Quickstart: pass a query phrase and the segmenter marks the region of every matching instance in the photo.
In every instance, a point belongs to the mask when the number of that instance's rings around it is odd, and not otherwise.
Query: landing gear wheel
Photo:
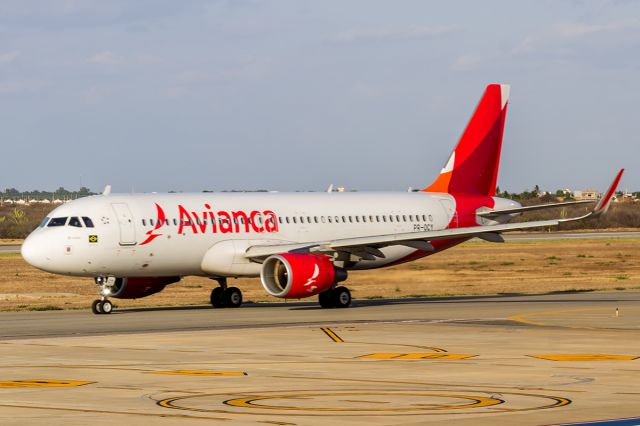
[[[318,295],[318,300],[321,307],[326,309],[334,307],[333,300],[333,292],[332,290],[328,290]]]
[[[211,305],[215,308],[221,308],[225,306],[224,299],[224,291],[222,287],[215,287],[211,292],[210,299]]]
[[[91,306],[91,309],[94,314],[100,314],[102,313],[101,306],[101,300],[94,300]]]
[[[242,294],[239,288],[233,287],[229,287],[224,291],[223,295],[225,306],[235,308],[240,307],[242,303]]]
[[[103,314],[109,314],[112,312],[113,308],[113,307],[112,303],[108,300],[105,300],[99,303],[100,309]]]
[[[340,286],[333,290],[333,305],[337,308],[346,308],[350,306],[352,300],[350,291],[346,287]]]

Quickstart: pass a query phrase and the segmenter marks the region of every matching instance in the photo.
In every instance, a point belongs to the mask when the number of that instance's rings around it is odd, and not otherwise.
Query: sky
[[[114,192],[189,191],[245,189],[296,190],[324,190],[330,183],[351,189],[400,191],[430,185],[449,155],[488,83],[510,83],[511,91],[498,184],[503,189],[518,192],[538,184],[542,190],[597,188],[604,191],[620,167],[628,168],[620,188],[640,191],[640,2],[631,0],[431,1],[324,0],[320,1],[192,0],[2,0],[0,8],[0,188],[15,187],[22,190],[78,189],[82,184],[97,192],[110,183]]]

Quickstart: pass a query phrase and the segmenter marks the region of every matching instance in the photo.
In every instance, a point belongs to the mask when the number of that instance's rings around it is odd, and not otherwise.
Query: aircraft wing
[[[338,239],[327,241],[322,241],[292,244],[264,245],[251,246],[245,252],[244,257],[259,261],[269,256],[288,252],[299,253],[322,253],[349,252],[367,260],[373,260],[377,257],[385,257],[379,249],[387,246],[402,245],[428,251],[433,250],[432,241],[477,237],[488,241],[497,242],[503,241],[500,234],[504,232],[542,227],[556,226],[560,223],[584,219],[591,216],[597,216],[607,211],[624,170],[621,169],[606,193],[596,205],[592,211],[585,215],[573,218],[490,225],[486,225],[419,232],[414,232]]]
[[[574,201],[558,203],[538,204],[540,205],[525,206],[514,208],[495,210],[490,210],[479,212],[478,211],[477,215],[483,217],[489,217],[489,218],[498,216],[531,211],[554,208],[564,207],[572,205],[578,205],[591,203],[595,203],[597,200],[583,200],[581,201]]]

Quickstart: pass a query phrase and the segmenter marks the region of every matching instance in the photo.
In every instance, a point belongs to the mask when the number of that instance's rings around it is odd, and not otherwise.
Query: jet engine
[[[165,287],[167,285],[180,281],[181,277],[130,277],[128,278],[116,278],[114,284],[110,288],[111,293],[108,295],[111,297],[125,299],[133,299],[142,298],[162,291]]]
[[[286,253],[268,257],[263,264],[261,272],[261,282],[267,293],[275,297],[296,299],[309,297],[330,290],[334,283],[347,279],[346,271],[335,267],[328,256],[323,255]]]

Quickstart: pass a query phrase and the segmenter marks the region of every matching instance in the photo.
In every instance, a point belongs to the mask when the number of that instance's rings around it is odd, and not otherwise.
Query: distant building
[[[577,190],[573,192],[573,198],[578,201],[587,200],[596,200],[598,199],[600,194],[596,191],[592,189],[581,190]]]

